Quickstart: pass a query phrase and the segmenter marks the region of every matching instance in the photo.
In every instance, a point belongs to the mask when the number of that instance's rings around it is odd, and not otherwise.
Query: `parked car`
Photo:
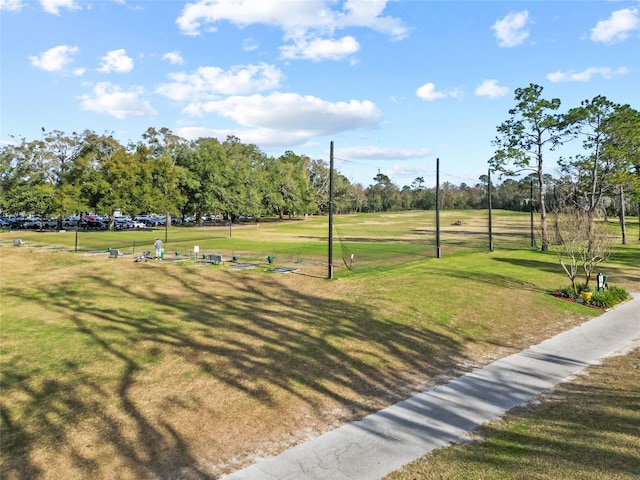
[[[144,223],[133,220],[133,221],[129,222],[131,223],[131,228],[136,229],[143,229],[147,227],[148,226]]]
[[[108,228],[108,224],[102,221],[98,220],[84,220],[84,218],[80,225],[80,229],[81,228],[89,230],[107,230]]]
[[[40,228],[41,222],[40,218],[38,217],[32,217],[21,220],[19,227],[19,228],[28,229],[33,229]]]
[[[62,223],[63,228],[72,228],[77,226],[78,224],[79,218],[76,216],[67,216],[69,217],[64,217]]]
[[[58,227],[58,219],[56,218],[49,218],[51,219],[46,219],[42,220],[41,224],[41,228],[46,229],[54,229]]]
[[[159,225],[158,221],[155,216],[149,215],[139,215],[134,218],[134,221],[141,222],[148,226],[157,226]]]

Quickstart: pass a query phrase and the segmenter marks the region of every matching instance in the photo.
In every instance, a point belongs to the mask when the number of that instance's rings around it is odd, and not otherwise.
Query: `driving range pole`
[[[333,263],[332,259],[333,255],[333,236],[332,232],[333,222],[333,179],[334,157],[333,159],[334,151],[334,144],[332,140],[330,143],[330,158],[329,181],[329,216],[328,229],[329,227],[328,236],[328,279],[333,279]]]
[[[439,168],[440,162],[438,157],[436,160],[436,258],[441,258],[440,235],[440,203],[439,199],[440,187],[439,176],[440,170]]]
[[[488,215],[489,225],[489,251],[492,252],[494,251],[493,243],[492,228],[492,213],[491,190],[491,171],[489,168],[488,173],[488,209],[489,217]]]

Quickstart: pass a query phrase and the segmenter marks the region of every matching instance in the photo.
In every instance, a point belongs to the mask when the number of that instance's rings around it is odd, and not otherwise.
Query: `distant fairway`
[[[413,392],[526,347],[595,315],[599,311],[555,299],[549,292],[568,283],[554,256],[529,248],[528,215],[500,212],[495,215],[495,252],[488,252],[485,211],[442,213],[442,259],[435,258],[434,212],[414,212],[336,217],[335,252],[336,280],[327,282],[327,217],[232,226],[230,238],[228,227],[176,227],[169,229],[165,255],[185,257],[183,262],[134,262],[132,253],[147,249],[165,231],[79,233],[79,253],[75,253],[75,233],[10,232],[0,234],[1,310],[0,346],[1,478],[90,478],[94,479],[211,478],[250,462],[255,456],[271,455],[308,437],[381,408]],[[626,246],[613,245],[615,257],[602,266],[611,283],[640,292],[640,245],[635,241]],[[238,255],[239,261],[257,264],[256,268],[236,271],[231,264],[207,265],[190,253],[197,244],[202,252]],[[343,266],[340,241],[355,253],[352,271]],[[272,267],[295,266],[299,271],[284,275],[271,272]],[[108,259],[107,247],[121,248],[128,256]],[[26,241],[26,247],[11,246],[16,237]],[[630,225],[629,238],[637,238],[637,226]]]
[[[274,258],[281,264],[298,267],[328,265],[328,217],[303,218],[281,221],[265,219],[259,223],[249,222],[240,224],[199,227],[194,226],[165,228],[159,227],[143,231],[92,232],[53,232],[19,231],[12,233],[35,246],[84,251],[106,251],[110,246],[131,254],[151,250],[155,237],[165,240],[165,255],[194,255],[194,247],[199,247],[199,253],[219,253],[229,258],[236,256],[248,260]],[[436,256],[436,215],[433,210],[391,213],[338,215],[334,216],[334,264],[337,272],[347,266],[360,273],[383,266],[391,266]],[[489,251],[489,229],[488,212],[469,211],[441,211],[440,226],[441,255]],[[527,249],[530,245],[530,215],[516,212],[496,211],[493,213],[492,236],[494,249]],[[462,225],[453,225],[459,220]]]

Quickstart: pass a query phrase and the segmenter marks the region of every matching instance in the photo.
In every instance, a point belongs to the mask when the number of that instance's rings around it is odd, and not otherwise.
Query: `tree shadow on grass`
[[[484,441],[481,446],[471,445],[445,453],[446,469],[452,464],[459,468],[487,475],[497,472],[510,478],[565,478],[569,475],[573,478],[636,478],[640,468],[640,457],[637,453],[640,418],[637,414],[640,400],[632,365],[637,366],[640,359],[640,349],[625,356],[607,360],[604,366],[593,367],[587,379],[575,383],[561,385],[558,390],[539,405],[518,408],[508,415],[508,423],[490,424],[481,428],[480,433]],[[607,362],[614,362],[610,368]]]
[[[38,443],[66,456],[81,476],[104,476],[97,458],[68,439],[69,426],[92,425],[92,436],[107,444],[129,477],[163,476],[178,471],[186,478],[210,478],[212,474],[199,467],[192,441],[173,422],[150,414],[134,393],[145,386],[144,377],[167,358],[176,358],[192,375],[212,379],[268,408],[274,406],[279,391],[314,407],[320,398],[332,401],[361,416],[372,411],[367,398],[375,396],[395,400],[403,372],[435,373],[450,368],[460,354],[460,345],[448,337],[385,319],[376,312],[351,302],[298,291],[294,286],[265,275],[243,275],[232,290],[219,278],[200,279],[196,270],[163,268],[152,273],[161,277],[149,278],[150,288],[133,292],[108,275],[87,271],[78,290],[78,282],[49,282],[36,299],[22,288],[14,287],[4,293],[20,298],[26,309],[45,298],[48,311],[65,320],[55,326],[66,331],[71,346],[83,345],[88,353],[78,360],[53,338],[50,350],[42,352],[42,358],[30,359],[15,355],[2,369],[2,400],[3,474],[24,480],[43,473],[30,456]],[[180,402],[183,393],[173,390],[168,397]],[[155,283],[175,286],[173,290],[152,287]],[[385,368],[390,362],[400,366],[401,371]],[[177,386],[168,381],[169,389]]]

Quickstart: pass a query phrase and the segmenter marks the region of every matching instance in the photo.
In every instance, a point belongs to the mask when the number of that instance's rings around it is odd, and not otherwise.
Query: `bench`
[[[108,250],[109,254],[109,258],[117,258],[125,255],[117,249],[109,248]]]
[[[13,246],[15,246],[20,247],[25,245],[25,242],[20,239],[14,239],[13,242]]]

